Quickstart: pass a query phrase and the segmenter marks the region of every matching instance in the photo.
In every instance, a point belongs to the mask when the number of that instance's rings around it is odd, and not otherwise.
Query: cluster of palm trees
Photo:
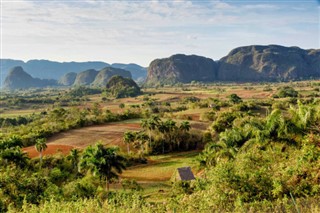
[[[238,151],[245,151],[251,147],[256,146],[263,147],[271,142],[279,142],[300,147],[306,135],[311,134],[320,134],[320,114],[313,105],[304,105],[299,100],[297,106],[291,106],[289,110],[285,112],[278,109],[273,110],[265,119],[248,116],[243,118],[238,118],[232,123],[231,127],[226,129],[219,134],[219,140],[215,142],[209,142],[206,146],[199,158],[200,165],[205,166],[215,166],[219,161],[223,159],[227,160],[234,159]]]
[[[160,141],[161,144],[161,152],[165,154],[165,145],[169,146],[168,147],[169,152],[175,150],[179,151],[181,142],[188,140],[188,133],[191,127],[189,121],[182,121],[178,127],[176,122],[170,119],[163,121],[156,114],[147,119],[142,119],[141,124],[143,131],[134,132],[130,131],[125,132],[123,138],[124,143],[127,145],[127,150],[130,154],[130,145],[136,148],[140,149],[140,154],[144,154],[146,149],[150,153],[154,148],[158,147]],[[155,139],[157,135],[160,135],[161,141]]]

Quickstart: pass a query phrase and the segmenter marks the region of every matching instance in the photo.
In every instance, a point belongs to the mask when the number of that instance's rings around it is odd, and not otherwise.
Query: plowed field
[[[72,148],[77,148],[82,149],[99,141],[103,144],[108,145],[114,145],[125,149],[125,146],[122,140],[124,132],[129,130],[132,131],[137,131],[140,129],[140,125],[137,123],[112,123],[110,124],[102,125],[86,127],[79,129],[70,130],[65,132],[60,133],[48,139],[47,144],[48,147],[44,153],[44,155],[48,155],[53,154],[60,152],[67,155]],[[36,151],[34,146],[30,146],[22,149],[27,152],[30,157],[36,157],[40,155]]]

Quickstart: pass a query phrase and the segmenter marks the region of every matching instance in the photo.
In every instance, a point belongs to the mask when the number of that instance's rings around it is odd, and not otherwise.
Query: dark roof
[[[178,171],[178,173],[182,181],[187,180],[194,180],[195,178],[192,172],[190,167],[182,167],[177,169]]]

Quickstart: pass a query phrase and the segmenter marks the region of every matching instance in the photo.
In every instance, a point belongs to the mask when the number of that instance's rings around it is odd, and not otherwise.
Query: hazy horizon
[[[226,55],[235,47],[250,45],[266,45],[273,44],[285,46],[297,46],[304,49],[319,48],[319,3],[315,1],[205,1],[101,1],[94,0],[71,1],[30,1],[26,0],[16,1],[1,0],[1,58],[7,58],[27,61],[31,59],[43,59],[53,61],[66,62],[101,61],[109,63],[135,63],[145,67],[155,58],[163,58],[177,53],[201,55],[217,60]]]

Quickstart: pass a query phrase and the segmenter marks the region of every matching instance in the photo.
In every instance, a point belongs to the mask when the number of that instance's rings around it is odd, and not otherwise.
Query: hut
[[[188,181],[195,180],[194,174],[192,172],[190,167],[180,167],[182,168],[177,168],[176,172],[173,174],[172,181]]]

